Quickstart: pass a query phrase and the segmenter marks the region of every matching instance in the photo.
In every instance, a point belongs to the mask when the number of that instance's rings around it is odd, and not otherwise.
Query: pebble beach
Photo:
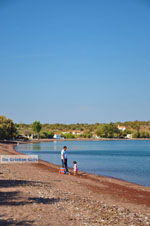
[[[89,174],[81,172],[76,176],[73,175],[72,170],[70,175],[65,175],[59,174],[59,166],[39,160],[38,163],[16,163],[0,164],[0,205],[1,209],[0,218],[0,225],[50,225],[54,226],[61,225],[87,225],[91,226],[98,225],[126,225],[139,226],[150,225],[150,187],[146,187],[126,182],[121,180]],[[14,155],[18,154],[15,150],[15,144],[0,144],[0,155]]]

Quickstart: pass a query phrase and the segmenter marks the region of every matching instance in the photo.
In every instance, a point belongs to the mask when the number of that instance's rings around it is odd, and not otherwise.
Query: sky
[[[0,0],[0,115],[4,115],[17,123],[31,123],[36,120],[38,120],[43,123],[85,123],[108,122],[139,120],[150,120],[150,6],[150,0],[30,0]]]

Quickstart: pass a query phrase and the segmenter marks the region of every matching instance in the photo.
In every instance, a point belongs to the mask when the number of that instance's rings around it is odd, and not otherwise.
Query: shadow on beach
[[[4,219],[0,219],[0,225],[5,226],[15,225],[19,226],[20,225],[24,225],[28,226],[33,224],[35,222],[33,221],[19,221],[11,219],[6,219],[8,220]],[[4,216],[0,216],[0,218],[2,217]]]
[[[13,206],[25,205],[32,204],[53,204],[60,201],[60,198],[52,198],[34,197],[24,197],[22,193],[23,192],[15,191],[4,191],[6,192],[0,191],[0,206],[6,205]],[[41,186],[46,183],[32,181],[20,180],[0,180],[0,188],[5,188],[21,186]]]
[[[34,197],[28,197],[24,199],[26,200],[20,200],[22,199],[21,194],[23,193],[19,192],[0,192],[0,206],[6,205],[7,206],[18,206],[22,205],[39,204],[53,204],[60,201],[60,198],[50,198]]]
[[[40,185],[39,186],[43,184],[45,184],[45,183],[38,181],[34,181],[20,180],[0,180],[0,188],[16,187],[19,186],[36,186]],[[46,184],[48,184],[47,182]]]

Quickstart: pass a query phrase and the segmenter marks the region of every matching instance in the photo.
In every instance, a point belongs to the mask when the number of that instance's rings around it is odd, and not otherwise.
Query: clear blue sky
[[[4,115],[12,119],[16,122],[30,123],[38,119],[43,123],[77,123],[85,122],[90,123],[101,122],[136,120],[150,120],[150,6],[150,0],[0,0],[0,115]]]

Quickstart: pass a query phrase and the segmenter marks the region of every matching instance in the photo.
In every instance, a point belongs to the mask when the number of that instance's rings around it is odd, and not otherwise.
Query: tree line
[[[11,119],[8,119],[4,116],[0,116],[0,140],[11,139],[15,137],[16,137],[17,133],[17,129],[15,125]]]
[[[0,116],[0,140],[11,139],[16,139],[21,135],[26,137],[29,136],[34,135],[34,138],[53,138],[54,134],[59,134],[65,138],[90,138],[94,137],[107,138],[126,138],[128,134],[131,134],[133,138],[150,138],[150,121],[135,121],[108,123],[100,123],[90,124],[86,123],[68,124],[62,124],[58,123],[54,124],[43,124],[39,122],[41,121],[35,121],[31,124],[18,124],[14,123],[11,119],[9,119],[4,116]],[[124,125],[125,129],[124,130],[118,129],[118,125],[123,127]],[[73,133],[73,131],[78,131],[78,134]]]

